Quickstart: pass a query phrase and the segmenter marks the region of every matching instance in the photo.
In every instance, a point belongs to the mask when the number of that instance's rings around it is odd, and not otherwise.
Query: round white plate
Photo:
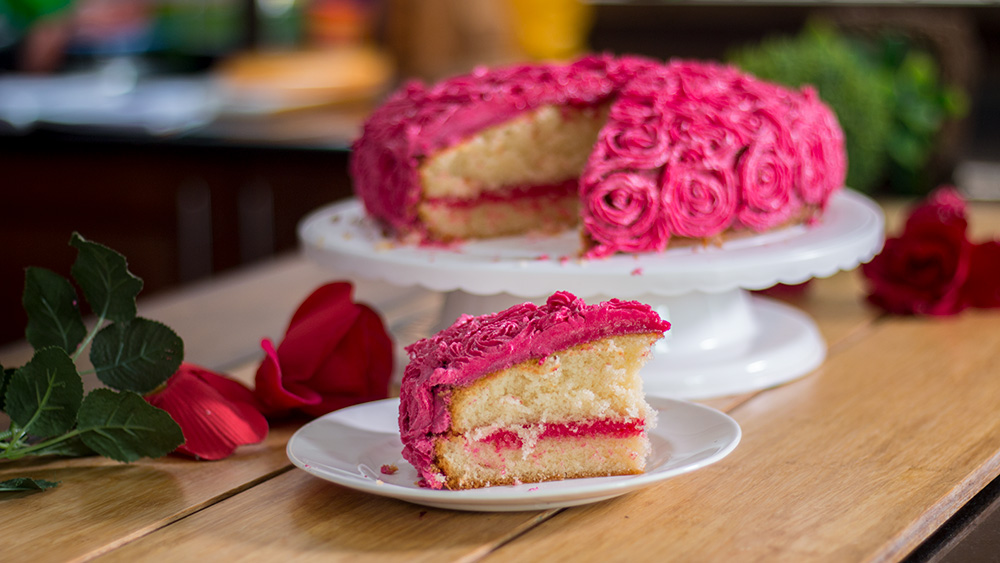
[[[402,446],[398,431],[398,398],[362,404],[336,411],[310,422],[295,433],[288,443],[287,455],[296,466],[316,476],[353,489],[433,507],[472,511],[512,511],[539,510],[580,505],[612,498],[660,481],[704,467],[725,457],[736,447],[741,437],[741,428],[732,418],[712,408],[676,399],[646,398],[658,412],[658,426],[650,432],[652,452],[647,462],[647,471],[639,475],[578,479],[457,491],[428,489],[417,485],[417,471],[401,457]],[[399,469],[391,476],[381,472],[382,465],[394,465]]]

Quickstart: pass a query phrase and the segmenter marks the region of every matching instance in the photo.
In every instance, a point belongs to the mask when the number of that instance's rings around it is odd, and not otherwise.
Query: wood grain
[[[744,440],[732,455],[718,464],[620,500],[564,511],[493,554],[488,560],[544,559],[548,557],[597,559],[617,553],[622,538],[629,538],[630,553],[657,554],[657,560],[824,561],[899,560],[1000,471],[1000,419],[996,415],[1000,384],[996,366],[1000,361],[1000,319],[995,312],[974,312],[953,320],[889,319],[880,322],[863,339],[831,356],[817,374],[756,396],[731,411],[744,430]]]
[[[49,561],[65,561],[88,558],[106,552],[233,495],[258,482],[290,469],[283,448],[295,427],[273,428],[264,444],[242,447],[232,456],[219,462],[199,462],[172,456],[156,460],[143,460],[130,464],[122,464],[102,458],[52,459],[35,459],[4,463],[0,472],[0,480],[22,476],[58,481],[60,486],[42,493],[10,495],[0,499],[0,520],[3,524],[4,536],[0,559],[10,563],[33,563],[41,559]]]
[[[243,493],[112,552],[100,561],[173,560],[264,561],[473,561],[533,526],[554,512],[471,513],[429,508],[359,492],[333,484],[297,470],[279,476]],[[266,507],[267,517],[261,517],[261,507]]]
[[[22,461],[0,465],[0,479],[24,474],[63,482],[59,488],[42,493],[7,496],[0,506],[6,541],[0,551],[2,561],[125,560],[471,560],[894,561],[903,557],[1000,472],[1000,315],[1000,311],[971,311],[944,319],[887,317],[865,304],[863,280],[856,271],[811,281],[807,292],[785,299],[814,317],[829,348],[827,361],[814,373],[774,389],[704,401],[735,416],[743,428],[744,440],[732,455],[712,466],[613,500],[576,508],[538,512],[483,514],[438,510],[356,492],[292,469],[283,450],[295,424],[277,426],[264,444],[241,448],[233,458],[207,464],[174,457],[123,465],[100,459]],[[176,327],[188,344],[188,358],[252,383],[261,337],[279,338],[295,306],[316,286],[338,276],[295,255],[140,304],[141,313]],[[441,296],[410,288],[365,283],[357,285],[357,299],[372,303],[407,344],[432,325]],[[970,208],[972,236],[978,240],[998,234],[1000,205],[976,204]],[[900,225],[906,202],[888,202],[890,234]],[[16,365],[17,348],[0,351],[3,365]]]

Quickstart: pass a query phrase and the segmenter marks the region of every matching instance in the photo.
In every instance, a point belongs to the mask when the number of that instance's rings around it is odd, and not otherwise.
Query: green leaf
[[[83,442],[79,435],[61,440],[48,446],[33,450],[30,455],[41,456],[50,455],[64,457],[83,457],[95,455],[95,452]]]
[[[132,320],[136,314],[135,298],[142,287],[142,280],[130,273],[124,256],[100,244],[88,241],[75,232],[71,237],[70,245],[78,249],[78,256],[71,269],[71,274],[81,288],[88,303],[96,315],[118,322]]]
[[[155,389],[177,371],[183,359],[183,341],[173,330],[159,322],[138,317],[128,322],[111,324],[100,331],[95,337],[91,347],[90,358],[99,379],[112,388],[145,394]]]
[[[180,428],[167,412],[152,406],[137,394],[130,392],[117,392],[106,389],[96,389],[87,395],[80,410],[78,430],[84,443],[100,455],[122,462],[130,462],[143,457],[160,457],[173,451],[185,441]]]
[[[26,270],[24,291],[22,302],[28,317],[28,322],[25,335],[29,343],[36,349],[52,346],[60,347],[68,353],[72,353],[83,339],[87,332],[80,313],[75,289],[67,279],[45,268],[30,267]]]
[[[11,378],[15,370],[11,368],[4,369],[1,365],[0,367],[0,411],[5,411],[5,402],[6,392]]]
[[[6,410],[12,421],[29,434],[41,437],[55,436],[67,432],[73,427],[83,396],[82,380],[65,350],[55,347],[38,349],[29,363],[15,371],[9,382],[5,399]]]
[[[58,486],[59,482],[55,482],[46,480],[21,477],[0,481],[0,492],[14,492],[41,491]]]

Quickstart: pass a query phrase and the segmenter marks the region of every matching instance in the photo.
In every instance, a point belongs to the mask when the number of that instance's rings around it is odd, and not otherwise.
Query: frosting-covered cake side
[[[823,209],[831,194],[842,186],[846,171],[843,135],[833,114],[808,87],[799,92],[759,80],[730,66],[692,61],[673,61],[665,66],[641,68],[618,94],[580,182],[581,210],[585,233],[592,243],[587,256],[599,257],[621,252],[659,252],[666,248],[672,237],[709,241],[728,231],[762,232],[793,222],[808,220]]]
[[[671,326],[645,304],[614,299],[600,304],[588,305],[568,292],[557,292],[542,305],[525,303],[495,314],[478,317],[462,316],[451,326],[432,337],[418,341],[407,348],[411,361],[405,369],[401,388],[399,422],[404,458],[417,468],[424,480],[433,478],[434,438],[450,429],[449,401],[452,389],[468,386],[484,376],[528,360],[542,362],[550,355],[573,346],[606,337],[643,333],[663,333]]]
[[[796,90],[763,81],[728,65],[679,59],[666,63],[639,57],[588,56],[568,64],[531,64],[491,69],[484,68],[431,85],[413,81],[396,92],[370,116],[353,148],[350,167],[356,190],[369,215],[384,223],[398,240],[423,243],[552,232],[581,224],[585,257],[597,258],[623,252],[663,252],[674,239],[716,244],[732,233],[757,233],[817,219],[845,179],[847,168],[844,135],[833,113],[809,86]]]

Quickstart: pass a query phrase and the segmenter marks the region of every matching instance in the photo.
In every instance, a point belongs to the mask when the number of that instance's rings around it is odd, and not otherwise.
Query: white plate
[[[428,489],[417,485],[417,471],[401,457],[402,446],[398,431],[398,399],[389,399],[358,405],[330,413],[307,424],[294,434],[287,446],[287,455],[296,466],[316,476],[353,489],[434,507],[470,511],[512,511],[537,510],[573,506],[609,499],[666,479],[704,467],[723,458],[735,448],[741,438],[741,428],[731,417],[708,407],[676,399],[646,398],[658,412],[658,425],[650,434],[652,449],[645,473],[638,475],[579,479],[457,491]],[[382,465],[395,465],[399,470],[391,475],[381,474]]]

